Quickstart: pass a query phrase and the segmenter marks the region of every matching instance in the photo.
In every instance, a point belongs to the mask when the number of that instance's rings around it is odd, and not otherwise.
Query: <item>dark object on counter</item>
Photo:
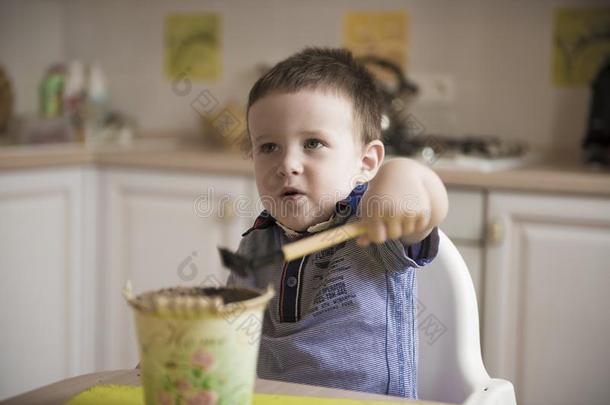
[[[408,114],[408,107],[419,91],[417,85],[408,79],[406,75],[398,65],[389,60],[374,56],[365,56],[358,58],[358,61],[370,68],[376,69],[371,72],[376,78],[376,86],[382,100],[383,105],[382,118],[382,139],[387,148],[390,153],[397,153],[401,144],[405,139],[419,134],[419,130],[418,125],[413,125],[412,117]],[[380,74],[375,75],[376,71],[380,71],[386,74],[382,77]],[[383,80],[387,75],[390,79]]]
[[[610,166],[610,57],[602,67],[592,84],[592,96],[591,100],[587,134],[583,142],[584,154],[586,163],[602,164],[600,165]]]
[[[14,99],[14,95],[11,84],[7,75],[0,65],[0,134],[7,132],[10,118],[11,118],[13,110]]]
[[[460,156],[490,160],[498,159],[517,158],[523,156],[527,148],[523,143],[517,141],[513,141],[490,135],[472,135],[452,136],[432,134],[424,134],[417,136],[404,137],[402,142],[398,146],[394,152],[398,154],[417,158],[421,157],[430,164],[442,157],[447,158],[452,158]]]

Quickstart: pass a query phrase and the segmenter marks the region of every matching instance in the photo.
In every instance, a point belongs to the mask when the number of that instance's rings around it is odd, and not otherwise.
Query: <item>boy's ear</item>
[[[362,172],[368,179],[369,181],[374,178],[376,174],[383,162],[385,154],[385,149],[383,143],[379,140],[374,140],[363,146],[363,151],[361,160],[362,166],[361,165]]]

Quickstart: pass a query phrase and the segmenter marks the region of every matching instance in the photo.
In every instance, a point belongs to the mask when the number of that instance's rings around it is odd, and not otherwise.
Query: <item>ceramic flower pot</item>
[[[137,336],[139,344],[141,374],[146,404],[179,405],[250,404],[252,398],[264,309],[274,293],[271,287],[264,291],[236,288],[189,288],[180,287],[149,292],[136,296],[126,292],[126,298],[134,310]]]

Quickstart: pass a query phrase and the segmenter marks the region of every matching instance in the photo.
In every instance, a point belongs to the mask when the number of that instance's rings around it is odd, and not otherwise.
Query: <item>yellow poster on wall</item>
[[[408,15],[403,11],[390,11],[388,12],[351,12],[346,14],[344,18],[343,31],[344,46],[351,50],[355,56],[373,55],[387,59],[404,69],[408,60],[407,39]]]
[[[602,63],[610,57],[610,8],[564,8],[555,10],[554,19],[553,46],[553,81],[558,86],[571,86],[586,85],[590,83],[601,67]]]
[[[219,80],[221,73],[221,32],[222,20],[220,15],[213,13],[196,13],[192,14],[172,14],[167,16],[165,20],[164,41],[165,53],[164,57],[165,73],[168,78],[177,79],[185,76],[193,80]]]

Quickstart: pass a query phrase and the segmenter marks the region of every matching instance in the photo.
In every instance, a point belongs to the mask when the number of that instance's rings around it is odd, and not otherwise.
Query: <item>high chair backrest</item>
[[[439,230],[440,241],[438,254],[433,262],[417,271],[418,289],[418,310],[419,350],[418,373],[418,394],[420,399],[456,403],[463,403],[479,390],[487,392],[492,380],[485,369],[481,354],[477,302],[474,287],[466,264],[455,246],[445,234]],[[514,392],[510,383],[499,379],[502,383],[504,391],[511,391],[514,399]],[[493,403],[515,403],[510,398],[511,392],[505,395],[507,400]],[[489,403],[486,401],[480,402],[477,397],[477,403]]]

